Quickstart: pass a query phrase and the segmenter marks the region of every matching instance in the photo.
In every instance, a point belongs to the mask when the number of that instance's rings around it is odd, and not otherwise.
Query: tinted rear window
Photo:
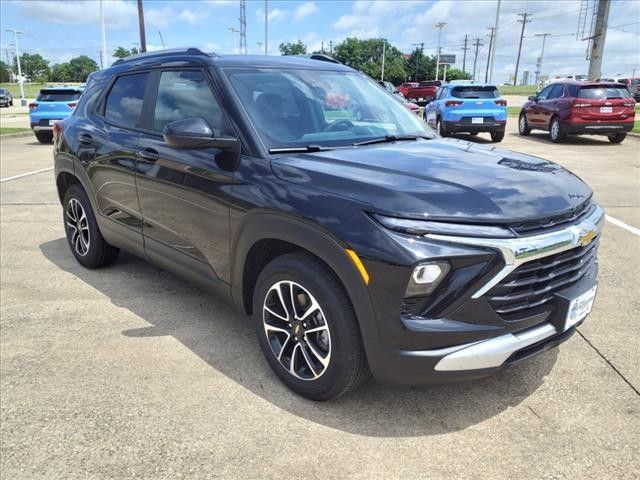
[[[498,98],[500,95],[496,87],[492,87],[465,86],[453,87],[451,95],[456,98],[481,99],[494,98]]]
[[[79,99],[82,91],[68,90],[44,89],[40,91],[40,92],[36,100],[40,102],[66,102],[75,101]]]
[[[579,96],[580,98],[601,99],[630,98],[630,93],[626,87],[610,85],[597,85],[593,86],[584,86],[580,87]]]

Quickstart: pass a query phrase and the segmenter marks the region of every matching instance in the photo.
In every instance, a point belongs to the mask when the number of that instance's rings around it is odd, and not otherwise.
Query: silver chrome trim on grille
[[[505,265],[502,270],[472,295],[472,298],[479,298],[506,277],[518,267],[525,263],[569,250],[581,246],[586,246],[601,232],[604,224],[604,210],[597,204],[595,210],[588,216],[577,223],[552,232],[536,235],[516,238],[500,239],[452,236],[435,234],[428,234],[424,236],[430,239],[468,245],[495,248],[502,254]]]

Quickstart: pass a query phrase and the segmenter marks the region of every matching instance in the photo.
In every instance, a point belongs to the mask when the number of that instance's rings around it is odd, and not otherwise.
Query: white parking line
[[[640,229],[637,228],[627,224],[615,218],[608,215],[606,215],[606,220],[621,228],[622,228],[636,235],[640,236]]]
[[[32,175],[44,172],[53,170],[53,167],[49,167],[42,169],[38,170],[17,175],[0,179],[0,183],[1,183],[13,180]]]

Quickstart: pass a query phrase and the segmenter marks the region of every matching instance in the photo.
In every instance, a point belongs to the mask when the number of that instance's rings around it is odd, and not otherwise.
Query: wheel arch
[[[251,315],[253,294],[255,282],[263,268],[273,259],[282,254],[298,250],[306,251],[324,263],[344,288],[355,312],[365,346],[372,341],[377,341],[377,328],[375,317],[367,288],[357,268],[345,250],[348,246],[329,231],[314,223],[294,216],[278,212],[260,210],[248,214],[234,234],[231,267],[232,299],[235,306],[241,311]]]

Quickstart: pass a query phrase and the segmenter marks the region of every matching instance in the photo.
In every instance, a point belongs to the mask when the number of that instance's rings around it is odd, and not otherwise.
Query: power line
[[[519,13],[518,16],[523,17],[517,21],[522,24],[522,28],[520,38],[517,59],[515,69],[514,81],[513,85],[516,86],[517,84],[518,72],[521,55],[522,46],[525,28],[526,24],[532,21],[527,19],[531,16],[531,13],[523,12],[525,13]]]

